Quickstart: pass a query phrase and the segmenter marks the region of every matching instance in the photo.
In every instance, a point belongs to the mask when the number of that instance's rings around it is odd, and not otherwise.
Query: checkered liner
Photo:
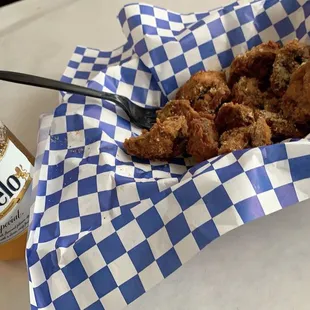
[[[166,163],[148,161],[129,156],[124,152],[122,144],[125,138],[140,133],[139,129],[130,124],[125,113],[110,102],[63,93],[62,102],[55,111],[51,124],[43,122],[39,144],[35,176],[37,193],[27,246],[27,260],[29,271],[31,309],[122,309],[165,278],[190,259],[215,238],[241,225],[310,197],[310,141],[306,139],[231,153],[193,166],[191,158],[178,158]],[[109,53],[82,47],[77,48],[62,79],[101,90],[126,95],[137,104],[145,106],[162,106],[182,81],[201,68],[201,61],[206,68],[227,68],[235,52],[269,39],[287,39],[296,36],[306,41],[310,27],[310,4],[305,1],[277,1],[273,0],[242,6],[233,5],[208,13],[182,15],[147,5],[137,4],[126,6],[121,12],[119,18],[129,41],[126,45]],[[182,60],[173,61],[172,51],[175,46],[176,56],[180,46],[187,66],[179,71]],[[200,59],[188,55],[198,51]],[[204,58],[202,50],[208,51],[210,57]],[[176,81],[168,77],[171,68]],[[237,38],[241,33],[246,40],[241,42]],[[193,47],[193,37],[198,46]],[[205,32],[204,40],[200,35]],[[49,128],[49,135],[44,135]]]

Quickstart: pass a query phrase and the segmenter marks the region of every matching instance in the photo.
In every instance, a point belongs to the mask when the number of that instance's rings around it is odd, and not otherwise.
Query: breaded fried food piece
[[[254,114],[253,109],[245,105],[239,104],[232,102],[224,103],[219,110],[216,117],[215,122],[217,130],[221,133],[228,130],[238,127],[243,127],[248,126],[254,123],[255,119],[254,118]]]
[[[199,118],[193,120],[189,125],[189,138],[187,146],[187,152],[194,157],[197,162],[201,162],[217,155],[218,153],[218,141],[219,137],[215,127],[214,121],[206,118]]]
[[[232,94],[233,101],[253,108],[262,109],[266,109],[270,111],[279,111],[280,100],[274,96],[271,92],[266,91],[262,92],[259,87],[259,83],[257,79],[253,78],[241,77],[239,81],[233,85]]]
[[[273,141],[280,141],[289,138],[300,138],[304,137],[307,133],[307,132],[297,127],[293,121],[286,119],[279,113],[270,112],[265,110],[261,110],[263,111],[257,111],[257,116],[260,117],[264,118],[266,122],[269,126],[271,128],[272,138]]]
[[[261,44],[253,48],[244,54],[238,55],[233,61],[231,65],[230,71],[230,75],[228,84],[231,88],[242,76],[253,78],[258,78],[259,82],[264,84],[266,80],[268,80],[272,72],[272,66],[279,48],[279,44],[272,41]]]
[[[253,147],[257,147],[265,145],[269,145],[272,144],[271,137],[271,130],[269,126],[267,125],[266,121],[263,117],[259,117],[256,122],[252,125],[251,132],[251,146]]]
[[[270,76],[271,87],[274,93],[278,96],[283,96],[289,84],[292,73],[303,63],[310,59],[310,54],[309,56],[310,49],[309,47],[301,43],[296,40],[291,41],[281,48],[277,55],[273,64],[273,69],[271,77]]]
[[[225,74],[223,72],[209,71],[201,71],[194,74],[178,91],[176,95],[176,100],[184,99],[189,100],[193,108],[198,112],[203,112],[209,114],[213,114],[221,103],[226,101],[230,95],[230,90],[227,85],[226,80]]]
[[[282,111],[284,116],[289,119],[298,124],[305,124],[310,122],[310,60],[308,62],[299,67],[292,75],[290,81],[289,86],[283,98]]]
[[[187,122],[189,123],[193,118],[197,118],[200,117],[198,113],[191,106],[189,100],[172,100],[166,104],[164,108],[158,111],[157,112],[157,118],[162,122],[166,120],[167,118],[175,116],[183,116],[185,117]]]
[[[251,133],[251,131],[249,127],[239,127],[241,128],[236,128],[226,131],[221,135],[220,140],[220,145],[219,154],[224,154],[232,152],[237,150],[241,150],[250,147]]]
[[[171,158],[182,154],[185,146],[183,142],[183,150],[180,142],[184,141],[188,134],[188,129],[186,120],[184,116],[175,116],[167,118],[163,123],[158,118],[155,125],[149,131],[143,130],[141,135],[137,137],[132,137],[125,140],[124,147],[128,154],[137,156],[141,158],[162,160]]]

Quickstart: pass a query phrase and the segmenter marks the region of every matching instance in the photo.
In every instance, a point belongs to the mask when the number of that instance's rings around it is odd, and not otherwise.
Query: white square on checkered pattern
[[[136,73],[135,78],[134,85],[140,87],[147,89],[150,87],[150,74],[140,70],[137,70]]]
[[[98,300],[98,297],[89,279],[86,279],[85,281],[79,284],[79,285],[72,289],[72,291],[77,302],[80,308],[81,309],[85,309],[89,306],[91,305]]]
[[[223,184],[224,187],[228,195],[233,203],[234,204],[243,200],[249,198],[253,196],[256,196],[256,193],[249,179],[245,173],[243,173],[235,177],[224,183]]]
[[[79,166],[79,170],[78,179],[80,180],[88,178],[93,176],[96,175],[97,169],[96,165],[92,165],[86,164],[88,165],[81,165]]]
[[[49,290],[52,300],[55,300],[62,295],[67,293],[70,289],[69,285],[62,271],[60,270],[59,270],[53,274],[48,280],[47,283],[48,281]]]
[[[56,240],[57,240],[56,238],[54,239],[44,243],[40,242],[38,243],[37,248],[36,250],[38,255],[39,259],[41,259],[46,256],[47,252],[48,254],[51,248],[52,249],[56,248]]]
[[[310,196],[310,182],[309,178],[294,182],[294,187],[299,201],[302,201],[309,198]]]
[[[172,192],[169,196],[162,200],[158,203],[155,206],[162,219],[164,223],[165,224],[169,223],[169,222],[182,212],[182,211],[178,202]]]
[[[77,186],[77,182],[75,182],[63,188],[62,193],[62,197],[66,197],[66,200],[72,199],[77,197],[77,193],[78,189]],[[38,195],[36,198],[36,202],[38,199]],[[36,208],[36,212],[38,212],[37,206]]]
[[[171,30],[169,29],[167,29],[157,28],[158,35],[161,37],[174,37],[174,36]]]
[[[130,165],[120,165],[116,166],[116,174],[121,176],[133,178],[135,173],[135,167]]]
[[[101,226],[96,229],[92,231],[92,234],[97,244],[101,241],[103,240],[114,233],[115,231],[115,229],[110,221],[106,221],[104,226]]]
[[[233,153],[228,153],[230,154],[227,154],[218,160],[214,163],[213,164],[214,169],[217,169],[226,167],[236,162],[237,161]]]
[[[244,224],[239,214],[234,206],[232,206],[227,209],[220,213],[220,214],[213,218],[214,224],[215,224],[220,235],[222,235]]]
[[[261,37],[262,42],[268,42],[270,40],[275,41],[279,41],[280,38],[278,34],[273,25],[260,32],[259,33],[260,39]]]
[[[123,83],[125,82],[120,81],[117,89],[117,93],[122,95],[128,98],[131,98],[133,90],[132,86],[127,84],[128,83]]]
[[[197,20],[196,16],[194,15],[196,14],[183,14],[185,15],[181,15],[182,22],[185,24],[190,23],[195,23]]]
[[[301,9],[298,10],[289,15],[290,20],[292,23],[295,29],[299,28],[300,22],[304,20],[304,11]],[[307,26],[305,27],[308,29],[310,29]]]
[[[140,200],[140,198],[138,192],[136,183],[132,182],[133,183],[129,183],[121,185],[116,188],[119,202],[120,205],[123,205],[135,202]]]
[[[234,57],[235,57],[246,52],[248,49],[247,44],[248,43],[244,42],[243,43],[236,45],[233,47],[231,49],[233,53]]]
[[[78,130],[80,131],[75,131],[67,132],[67,137],[68,149],[79,147],[83,147],[85,144],[85,139],[84,130]]]
[[[227,50],[230,49],[230,44],[227,38],[227,36],[225,33],[215,38],[213,38],[213,43],[217,54],[218,54]]]
[[[169,21],[169,24],[172,31],[179,31],[184,28],[184,25],[181,23],[177,22]]]
[[[142,14],[140,16],[141,20],[141,24],[144,25],[146,25],[151,26],[156,28],[157,27],[156,22],[156,20],[154,16]]]
[[[159,79],[162,81],[167,79],[171,77],[172,76],[174,76],[174,71],[173,73],[172,67],[169,61],[169,60],[166,61],[156,66],[152,65],[156,68],[155,69],[159,74]],[[166,70],[161,70],[162,67],[166,68],[164,69]]]
[[[177,253],[180,260],[181,260],[182,264],[184,264],[196,255],[200,250],[192,234],[190,234],[183,239],[177,244],[174,247]]]
[[[185,59],[188,66],[189,67],[198,63],[201,61],[201,56],[198,48],[196,47],[192,49],[185,53],[184,54]]]
[[[73,78],[75,76],[76,70],[76,69],[69,67],[68,66],[65,70],[64,74],[63,75],[69,78]]]
[[[153,263],[140,272],[139,275],[141,281],[146,292],[152,288],[163,280],[164,278],[161,271],[160,270],[157,263],[155,262],[153,262]]]
[[[56,249],[57,258],[59,267],[62,268],[64,267],[76,259],[77,257],[76,253],[73,247],[64,248],[60,247]]]
[[[70,219],[66,220],[63,220],[59,222],[60,232],[61,236],[67,236],[79,233],[81,230],[81,221],[79,217]]]
[[[37,213],[44,212],[45,210],[45,208],[46,196],[36,196],[35,205],[36,214]]]
[[[119,160],[120,161],[124,162],[128,162],[132,163],[131,156],[127,155],[122,149],[118,148],[117,151],[115,158]],[[134,165],[136,164],[135,162]]]
[[[309,155],[310,153],[310,144],[308,140],[301,140],[297,142],[285,143],[286,150],[288,158],[294,158],[302,156]]]
[[[183,165],[175,164],[170,163],[169,165],[170,173],[177,174],[181,175],[187,172],[187,167]]]
[[[84,130],[86,129],[99,128],[100,122],[99,120],[92,117],[89,117],[84,115],[83,117],[83,121],[84,125],[83,126]]]
[[[43,269],[40,261],[39,261],[33,265],[30,268],[29,266],[29,271],[32,276],[32,281],[34,289],[35,288],[41,285],[46,280],[45,275],[43,271]]]
[[[257,195],[257,196],[264,211],[265,215],[267,215],[282,209],[281,205],[274,190],[271,190],[264,192]]]
[[[49,150],[49,155],[48,164],[51,165],[56,165],[62,162],[64,158],[67,153],[67,150]]]
[[[241,26],[242,32],[243,33],[246,40],[247,41],[248,41],[252,38],[257,34],[257,30],[256,29],[253,21],[251,21]]]
[[[170,172],[158,170],[153,170],[152,173],[153,178],[159,178],[157,179],[166,178],[170,178],[171,176]]]
[[[193,181],[201,197],[203,197],[210,192],[222,184],[216,172],[217,171],[209,171],[194,178]]]
[[[167,21],[169,21],[168,14],[168,12],[164,9],[156,7],[153,7],[154,12],[154,16],[159,19]]]
[[[175,74],[174,77],[176,78],[178,86],[182,86],[190,77],[191,76],[190,72],[188,68],[186,68],[181,71]],[[171,100],[175,98],[173,97],[168,98]]]
[[[156,260],[168,251],[173,247],[165,227],[163,227],[158,231],[148,238],[148,241],[154,256]]]
[[[274,188],[280,187],[281,186],[292,182],[292,181],[289,164],[288,160],[283,160],[281,161],[280,161],[265,165],[265,168],[268,176],[273,187]]]
[[[60,191],[63,187],[64,180],[64,176],[62,175],[59,177],[48,181],[46,187],[46,195],[50,195],[56,193],[54,192]]]
[[[111,262],[108,266],[114,278],[114,279],[118,286],[119,286],[133,277],[137,274],[137,272],[128,254],[126,253],[120,257]]]
[[[80,215],[81,216],[93,214],[101,212],[99,200],[97,192],[92,194],[90,194],[82,196],[78,196],[79,211]]]
[[[92,70],[94,63],[83,63],[83,62],[79,64],[78,71],[88,72],[92,72]]]
[[[116,126],[117,122],[117,115],[113,112],[112,111],[107,109],[103,107],[102,106],[102,111],[101,115],[100,120],[106,123],[111,125]]]
[[[30,304],[36,307],[37,305],[35,296],[33,288],[32,282],[29,281],[29,294]]]
[[[128,305],[127,304],[122,294],[119,289],[120,288],[117,288],[110,292],[100,299],[103,305],[105,310],[120,310],[126,307]]]
[[[131,211],[133,214],[135,218],[136,218],[145,212],[153,206],[153,204],[151,200],[150,199],[146,199],[142,201],[138,204],[138,205],[132,208]]]
[[[51,126],[51,133],[55,134],[64,133],[67,131],[66,124],[66,116],[61,116],[59,117],[54,117]]]
[[[56,310],[54,305],[52,303],[50,304],[46,307],[41,308],[40,306],[40,310]]]
[[[203,200],[201,199],[200,199],[190,207],[184,211],[184,215],[189,226],[191,231],[195,230],[198,227],[210,220],[211,218],[210,214]]]
[[[59,205],[55,205],[55,206],[49,208],[45,210],[40,222],[40,226],[42,227],[48,225],[52,223],[60,221],[59,220]]]
[[[79,165],[81,161],[81,159],[79,158],[68,158],[64,160],[64,174],[79,166]]]
[[[264,162],[262,154],[259,148],[255,148],[248,151],[241,156],[238,161],[239,163],[242,167],[244,171],[246,171],[263,166],[264,164]]]
[[[226,32],[230,32],[229,31],[234,29],[241,26],[240,25],[240,24],[237,16],[235,11],[232,11],[230,12],[224,16],[221,17],[221,21]]]
[[[111,166],[115,166],[115,157],[111,154],[105,152],[101,152],[100,154],[99,161],[99,165],[104,165],[106,164]]]
[[[114,189],[116,185],[115,183],[115,179],[114,172],[105,172],[96,175],[97,181],[97,188],[98,192]]]
[[[44,163],[41,167],[40,172],[40,180],[47,180],[48,176],[48,165],[44,165]]]
[[[83,113],[85,106],[84,104],[80,104],[77,103],[73,104],[67,104],[66,107],[66,116],[69,115],[77,115],[75,114],[83,115]],[[73,95],[68,96],[70,97]]]
[[[170,42],[166,44],[165,44],[164,48],[169,59],[170,59],[174,58],[183,54],[183,51],[181,45],[177,42]]]
[[[207,26],[208,25],[203,25],[196,29],[195,29],[193,33],[195,37],[197,44],[198,45],[199,45],[203,44],[212,39],[209,29]]]
[[[96,58],[99,56],[99,50],[90,48],[87,48],[85,51],[84,56]]]
[[[84,55],[79,54],[75,53],[74,53],[71,58],[71,60],[76,62],[81,63],[82,61],[82,59]]]
[[[279,2],[277,3],[275,3],[272,7],[267,10],[267,14],[270,18],[273,24],[274,24],[282,20],[284,16],[287,16],[287,14],[283,7],[283,5]],[[301,20],[304,20],[304,16],[303,16]]]
[[[117,231],[117,233],[122,243],[126,250],[127,251],[131,250],[133,248],[145,240],[145,237],[141,229],[136,220],[134,220],[129,223]]]
[[[217,56],[218,55],[214,55],[212,56],[207,58],[202,61],[206,70],[211,70],[218,71],[222,69],[221,65]]]

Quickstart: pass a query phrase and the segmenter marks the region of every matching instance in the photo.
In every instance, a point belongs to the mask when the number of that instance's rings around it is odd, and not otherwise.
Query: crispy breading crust
[[[253,147],[257,147],[265,145],[269,145],[272,144],[271,137],[271,130],[269,126],[267,125],[266,121],[263,117],[259,117],[256,122],[252,125],[251,130],[251,146]]]

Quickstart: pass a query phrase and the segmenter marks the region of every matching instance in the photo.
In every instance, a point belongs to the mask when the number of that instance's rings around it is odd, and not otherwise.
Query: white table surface
[[[189,303],[197,299],[197,309],[224,310],[267,310],[271,309],[296,310],[310,309],[310,248],[309,244],[310,228],[310,203],[305,203],[300,206],[287,209],[244,226],[223,236],[205,249],[191,261],[163,282],[130,306],[129,309],[192,309]],[[30,73],[59,79],[76,45],[82,45],[109,50],[125,42],[116,17],[120,9],[128,0],[26,0],[0,9],[0,68]],[[35,153],[38,118],[41,113],[52,112],[58,102],[58,94],[55,92],[0,82],[0,92],[2,108],[0,117],[28,148],[31,152]],[[10,310],[22,310],[29,309],[29,305],[26,268],[23,261],[13,263],[0,263],[0,297],[1,309]],[[181,12],[202,11],[230,2],[226,0],[211,1],[207,0],[144,0],[147,2]],[[201,289],[195,291],[191,290],[193,281],[200,284]],[[102,31],[91,31],[94,29],[102,29]]]

